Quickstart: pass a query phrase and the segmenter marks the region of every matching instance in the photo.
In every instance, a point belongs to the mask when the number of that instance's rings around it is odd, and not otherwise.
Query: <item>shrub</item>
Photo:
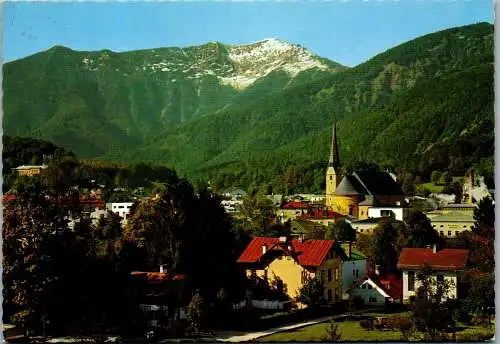
[[[461,335],[459,340],[461,341],[476,342],[480,342],[484,341],[489,340],[494,336],[494,332],[483,333],[485,332],[474,331],[476,332],[464,334]]]
[[[365,320],[360,320],[360,325],[363,329],[368,330],[368,331],[373,330],[373,325],[374,327],[373,320],[371,319],[367,319]]]
[[[341,337],[341,333],[339,332],[338,331],[338,327],[333,320],[331,320],[329,326],[325,331],[325,335],[322,339],[323,341],[332,342],[336,342],[340,341]]]

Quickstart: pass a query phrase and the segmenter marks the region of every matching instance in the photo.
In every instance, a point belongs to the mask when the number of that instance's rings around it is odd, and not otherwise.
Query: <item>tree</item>
[[[342,242],[354,242],[356,239],[356,232],[348,222],[343,219],[330,226],[325,234],[325,239],[336,240]]]
[[[442,174],[442,177],[445,185],[450,185],[452,183],[453,179],[453,177],[449,171],[447,171]]]
[[[374,260],[375,264],[379,265],[383,272],[397,273],[397,268],[398,254],[396,245],[398,234],[396,226],[394,225],[394,221],[389,218],[385,218],[381,220],[375,234],[375,241]]]
[[[478,206],[474,211],[474,219],[476,223],[476,227],[479,229],[485,229],[494,228],[495,220],[495,205],[491,197],[486,197],[481,199]]]
[[[440,334],[453,320],[453,310],[456,308],[447,299],[447,295],[454,284],[447,279],[439,280],[434,277],[434,273],[429,266],[422,266],[421,271],[417,276],[420,285],[417,290],[415,298],[410,304],[412,321],[417,330],[424,332],[426,340],[434,341],[440,339]]]
[[[434,185],[439,185],[442,176],[442,172],[438,170],[436,170],[432,172],[431,176],[431,180]]]
[[[249,231],[255,235],[265,235],[271,222],[276,216],[275,207],[272,201],[264,195],[260,194],[256,194],[254,195],[250,195],[243,197],[242,204],[238,207],[241,214],[245,221],[245,225]]]
[[[424,248],[430,245],[434,245],[435,244],[441,247],[444,246],[444,242],[443,238],[439,236],[438,232],[433,228],[431,222],[424,213],[420,212],[413,212],[407,221],[408,231],[409,236],[407,246],[411,247],[420,248]]]
[[[470,313],[474,315],[484,316],[488,316],[489,322],[491,325],[491,315],[495,314],[495,278],[494,273],[489,273],[483,274],[475,272],[472,272],[469,285],[467,298],[465,299],[465,303]]]
[[[316,307],[320,305],[323,300],[323,295],[324,289],[322,281],[318,278],[315,277],[308,280],[302,287],[299,292],[298,301],[303,303],[311,307]]]
[[[196,291],[193,296],[188,306],[187,312],[187,316],[189,321],[195,332],[198,332],[203,325],[205,318],[205,303],[200,291]]]

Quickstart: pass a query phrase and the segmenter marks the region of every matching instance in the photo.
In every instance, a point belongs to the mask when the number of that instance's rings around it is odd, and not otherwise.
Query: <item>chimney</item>
[[[159,272],[162,273],[166,272],[166,269],[165,269],[163,264],[160,264],[160,268]]]
[[[264,244],[262,246],[262,254],[266,254],[267,250],[267,246],[268,245]]]
[[[433,253],[436,253],[437,251],[437,245],[435,244],[433,244]]]

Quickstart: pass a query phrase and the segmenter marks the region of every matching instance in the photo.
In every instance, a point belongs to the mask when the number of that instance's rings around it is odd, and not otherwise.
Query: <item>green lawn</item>
[[[341,334],[341,341],[404,341],[404,336],[398,331],[383,330],[385,331],[375,330],[369,331],[364,329],[359,325],[359,321],[345,321],[343,322],[337,322],[338,330]],[[330,326],[327,322],[304,327],[299,329],[281,332],[277,333],[257,339],[260,342],[291,342],[295,341],[300,342],[322,341],[325,331]],[[457,332],[457,340],[460,341],[462,337],[477,333],[494,333],[494,328],[491,332],[486,328],[478,326],[466,326],[465,330]]]
[[[341,341],[403,341],[404,339],[399,331],[367,331],[361,328],[358,321],[345,321],[336,323],[338,326],[338,330],[341,334]],[[322,341],[325,331],[329,327],[329,323],[321,323],[294,330],[277,333],[264,337],[258,339],[258,341],[264,342],[277,341],[289,342],[294,341],[304,342],[317,341]]]

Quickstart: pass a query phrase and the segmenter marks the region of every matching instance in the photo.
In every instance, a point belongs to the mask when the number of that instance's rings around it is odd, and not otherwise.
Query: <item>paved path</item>
[[[263,337],[276,333],[299,328],[324,322],[345,316],[348,314],[339,314],[335,315],[327,316],[295,324],[284,326],[263,331],[236,334],[234,333],[216,337],[216,341],[231,342],[240,342],[251,341]],[[359,315],[368,312],[374,312],[380,309],[379,308],[375,308],[370,310],[363,310],[357,311],[350,313],[353,315]]]
[[[334,316],[326,316],[328,317],[323,317],[296,324],[289,325],[285,326],[257,332],[253,332],[237,335],[230,336],[229,338],[217,338],[217,340],[228,342],[241,342],[250,341],[262,337],[270,335],[275,333],[289,330],[307,326],[323,322],[330,320]]]

